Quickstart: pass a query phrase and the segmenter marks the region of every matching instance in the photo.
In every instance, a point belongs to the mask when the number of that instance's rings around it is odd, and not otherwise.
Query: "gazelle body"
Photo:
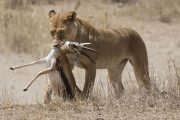
[[[12,70],[17,69],[28,66],[36,64],[42,64],[42,63],[46,64],[47,69],[41,71],[36,75],[34,79],[27,84],[23,90],[25,91],[29,90],[28,89],[31,85],[40,75],[47,74],[48,78],[47,85],[44,98],[44,102],[45,104],[50,102],[51,100],[51,96],[52,92],[57,95],[59,96],[63,95],[63,97],[66,97],[68,94],[68,97],[73,98],[74,96],[74,90],[71,88],[69,83],[70,81],[64,80],[64,78],[62,78],[62,71],[58,70],[60,69],[57,69],[61,67],[59,63],[57,63],[57,61],[61,62],[61,60],[66,62],[62,63],[61,64],[61,65],[68,66],[68,61],[62,59],[66,59],[65,51],[62,50],[56,46],[53,46],[50,51],[47,57],[41,59],[36,61],[31,62],[26,64],[13,67],[11,67]],[[74,78],[72,73],[66,73],[71,75],[71,79],[75,79]],[[71,72],[70,70],[67,72]],[[62,82],[66,82],[66,86],[65,83]],[[67,94],[65,93],[67,90]],[[62,68],[61,70],[63,70]]]
[[[51,96],[52,92],[59,96],[63,95],[63,97],[67,97],[74,98],[75,94],[76,94],[79,96],[81,94],[81,90],[77,87],[76,83],[73,83],[75,80],[68,60],[66,56],[67,53],[71,53],[75,50],[81,50],[83,49],[88,50],[93,52],[97,52],[96,51],[90,48],[85,47],[82,45],[86,45],[90,43],[82,43],[84,44],[73,43],[67,42],[63,45],[57,44],[53,45],[47,57],[42,58],[42,59],[25,64],[16,66],[10,68],[11,70],[18,69],[23,67],[32,65],[36,64],[40,64],[45,63],[47,67],[48,68],[44,70],[39,72],[32,81],[31,81],[27,84],[23,90],[25,91],[29,90],[28,89],[31,85],[40,75],[47,74],[48,78],[48,82],[46,88],[44,99],[44,102],[45,104],[50,102],[51,100]]]

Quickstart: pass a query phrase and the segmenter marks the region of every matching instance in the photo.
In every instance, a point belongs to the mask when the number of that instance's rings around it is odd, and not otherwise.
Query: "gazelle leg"
[[[47,69],[39,72],[32,81],[31,81],[27,84],[23,90],[26,91],[27,91],[27,90],[36,79],[41,75],[46,74],[50,72],[55,69],[56,64],[56,60],[54,58],[51,62],[51,66]]]
[[[9,68],[12,70],[18,69],[23,67],[30,66],[35,64],[39,64],[44,63],[46,62],[46,58],[45,58],[35,61],[25,64],[11,67]]]
[[[46,74],[53,70],[54,69],[49,68],[51,69],[47,69],[39,72],[32,81],[29,82],[23,90],[26,91],[27,91],[27,90],[36,79],[41,75]]]

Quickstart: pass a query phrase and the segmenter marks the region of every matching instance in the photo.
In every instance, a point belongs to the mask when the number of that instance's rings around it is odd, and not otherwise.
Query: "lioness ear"
[[[76,18],[76,12],[74,11],[72,11],[68,13],[68,20],[70,21],[74,21]]]
[[[50,10],[49,14],[49,18],[52,18],[55,14],[56,16],[56,14],[55,10]]]

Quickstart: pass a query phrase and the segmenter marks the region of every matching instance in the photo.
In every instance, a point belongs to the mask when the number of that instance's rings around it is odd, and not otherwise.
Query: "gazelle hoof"
[[[14,70],[14,68],[12,67],[9,68],[12,70]]]
[[[27,91],[27,88],[26,88],[24,89],[23,90],[23,91]]]

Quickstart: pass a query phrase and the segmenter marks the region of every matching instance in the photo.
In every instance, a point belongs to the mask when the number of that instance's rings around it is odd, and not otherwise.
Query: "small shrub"
[[[172,22],[172,18],[170,14],[166,13],[162,13],[161,15],[160,13],[160,17],[159,20],[164,23],[171,23]]]
[[[135,3],[139,0],[110,0],[115,3],[130,4]]]

